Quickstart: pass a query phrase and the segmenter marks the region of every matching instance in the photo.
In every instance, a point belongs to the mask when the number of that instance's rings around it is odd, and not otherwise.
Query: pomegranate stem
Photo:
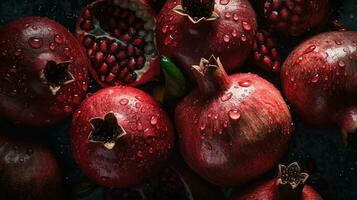
[[[191,17],[196,18],[200,18],[204,17],[207,18],[211,17],[214,7],[215,1],[213,0],[182,0],[182,6],[183,8]]]
[[[282,200],[286,199],[293,200],[300,200],[302,197],[302,192],[304,187],[304,183],[305,183],[309,175],[306,173],[301,173],[300,171],[300,167],[296,161],[288,166],[283,165],[279,165],[279,172],[278,181],[277,179],[278,184],[277,199]]]
[[[202,94],[208,95],[212,95],[214,93],[218,91],[226,90],[230,87],[231,83],[229,78],[222,65],[219,58],[214,58],[216,57],[212,56],[207,60],[208,59],[201,58],[200,64],[198,65],[193,65],[192,67],[193,73],[197,82],[199,89],[200,90]]]
[[[347,146],[353,149],[357,150],[357,107],[348,107],[348,108],[341,111],[337,116],[336,120],[340,127],[343,140]]]

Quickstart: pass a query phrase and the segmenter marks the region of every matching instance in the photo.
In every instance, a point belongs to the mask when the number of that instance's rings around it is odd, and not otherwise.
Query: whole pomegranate
[[[175,113],[175,120],[180,139],[181,152],[187,163],[199,174],[207,180],[215,184],[223,186],[230,186],[245,183],[261,175],[271,169],[280,159],[287,149],[288,143],[292,135],[292,121],[289,110],[280,93],[272,84],[256,75],[252,74],[236,74],[228,77],[219,59],[212,57],[208,60],[202,59],[199,65],[194,65],[192,70],[198,84],[199,88],[187,96],[178,106]]]
[[[141,187],[137,189],[128,190],[118,189],[111,189],[106,192],[106,200],[117,200],[121,199],[132,200],[224,200],[225,198],[224,194],[216,187],[206,182],[201,178],[190,170],[183,167],[172,166],[163,170],[161,174],[153,179],[148,183]]]
[[[283,65],[281,79],[284,92],[286,96],[292,105],[305,121],[311,124],[321,126],[335,124],[340,126],[342,135],[345,142],[353,148],[357,148],[357,51],[357,32],[328,32],[313,37],[298,46],[288,57]]]
[[[173,147],[174,139],[174,134],[173,129],[168,117],[159,104],[149,95],[137,89],[129,87],[110,87],[97,92],[85,100],[73,116],[70,137],[71,148],[75,159],[79,166],[87,176],[98,184],[109,187],[125,188],[135,186],[142,183],[146,179],[160,170],[168,157]]]
[[[295,162],[287,166],[283,165],[279,165],[279,174],[277,178],[272,180],[266,181],[258,185],[248,189],[247,191],[241,194],[237,194],[232,196],[231,200],[286,200],[322,200],[322,197],[310,186],[304,185],[309,176],[307,173],[301,173],[299,165]]]
[[[11,137],[3,135],[0,136],[0,187],[1,199],[12,200],[37,200],[60,199],[61,195],[61,176],[60,169],[54,157],[46,147],[39,143],[26,139],[26,140],[15,137]]]
[[[191,71],[191,66],[199,62],[201,57],[208,57],[213,54],[220,57],[224,63],[227,63],[225,70],[231,71],[238,68],[246,59],[250,54],[253,46],[254,36],[257,26],[255,13],[248,0],[168,0],[161,11],[157,18],[158,20],[156,31],[156,36],[157,46],[160,53],[171,58],[179,66],[180,66],[193,78]]]
[[[263,6],[264,17],[274,29],[285,33],[292,36],[298,36],[303,34],[312,29],[320,26],[327,22],[329,12],[330,4],[330,0],[260,0],[259,6]]]
[[[159,65],[159,57],[156,48],[154,33],[156,23],[155,16],[155,12],[145,0],[98,0],[86,6],[78,19],[76,29],[77,37],[86,49],[86,52],[93,65],[88,69],[97,82],[104,87],[110,86],[121,85],[137,86],[152,80],[158,76],[160,72]]]
[[[0,114],[10,120],[24,125],[41,127],[56,124],[72,113],[75,108],[79,105],[86,92],[88,79],[86,69],[90,64],[89,60],[83,52],[81,46],[74,36],[64,27],[56,22],[47,18],[41,17],[27,17],[11,22],[0,29],[0,74],[3,74],[0,78]]]

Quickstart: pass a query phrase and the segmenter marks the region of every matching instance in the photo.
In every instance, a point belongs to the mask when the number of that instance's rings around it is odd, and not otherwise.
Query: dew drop
[[[64,53],[67,57],[68,56],[70,55],[70,51],[68,47],[64,48]]]
[[[124,98],[122,99],[118,102],[122,105],[127,105],[129,101],[128,99]]]
[[[56,34],[54,40],[55,38],[55,42],[58,44],[62,44],[63,42],[63,41],[62,37],[58,34]]]
[[[220,4],[222,5],[226,5],[231,1],[229,0],[220,0]]]
[[[230,36],[227,34],[225,34],[223,38],[223,39],[227,44],[230,40]]]
[[[242,22],[243,28],[244,30],[249,31],[252,29],[252,28],[250,24],[246,22]]]
[[[68,113],[72,111],[72,107],[68,105],[67,104],[64,108],[64,111]]]
[[[144,99],[140,96],[135,96],[136,99],[142,102],[143,100]]]
[[[229,93],[225,93],[221,98],[221,99],[223,102],[228,100],[231,99],[232,95],[233,95],[232,92],[227,92]]]
[[[247,38],[245,34],[242,34],[241,37],[241,41],[245,42],[246,40],[247,42]]]
[[[162,33],[166,33],[168,28],[168,25],[164,26],[162,28]]]
[[[23,55],[21,54],[23,53],[21,49],[16,49],[15,54],[16,57]]]
[[[204,124],[203,122],[200,126],[200,130],[202,131],[205,130],[206,126],[205,122]]]
[[[339,66],[341,67],[345,67],[345,61],[344,60],[340,60],[338,63]]]
[[[233,14],[233,19],[234,21],[238,21],[239,19],[239,15],[236,13]]]
[[[31,37],[28,41],[29,45],[33,48],[37,49],[42,47],[43,43],[43,40],[41,38],[37,38]]]
[[[242,87],[249,87],[251,85],[251,81],[247,80],[242,80],[244,81],[239,81],[239,83],[238,84]]]
[[[308,54],[312,52],[316,49],[316,46],[315,45],[311,45],[309,46],[305,49],[303,53],[306,54]]]
[[[225,14],[225,18],[227,19],[231,18],[231,14],[228,12],[226,13]]]
[[[140,149],[137,153],[138,158],[139,157],[143,157],[143,153]]]
[[[228,114],[231,119],[234,120],[238,120],[240,117],[241,116],[238,110],[236,109],[232,109],[234,110],[230,110]]]
[[[49,49],[52,50],[52,51],[56,49],[56,44],[52,42],[49,44]]]
[[[137,128],[139,131],[143,130],[143,127],[141,122],[138,122],[137,124]]]
[[[311,82],[313,83],[317,83],[319,80],[319,74],[317,74],[311,78]]]
[[[153,115],[150,120],[150,124],[152,125],[156,125],[158,121],[157,116],[155,116]]]
[[[235,28],[232,32],[232,36],[235,37],[237,37],[237,30]]]

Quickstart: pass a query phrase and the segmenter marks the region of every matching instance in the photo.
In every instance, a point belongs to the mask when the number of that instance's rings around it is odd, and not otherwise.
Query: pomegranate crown
[[[287,166],[283,165],[280,164],[279,167],[278,180],[279,184],[284,185],[285,185],[289,184],[293,190],[294,189],[296,188],[300,185],[305,183],[309,176],[307,173],[302,173],[299,164],[296,162],[294,162]]]
[[[220,17],[219,16],[214,10],[215,1],[213,0],[182,0],[180,5],[175,6],[172,11],[180,15],[188,17],[190,21],[194,23],[198,23],[201,21],[211,21],[216,19]]]

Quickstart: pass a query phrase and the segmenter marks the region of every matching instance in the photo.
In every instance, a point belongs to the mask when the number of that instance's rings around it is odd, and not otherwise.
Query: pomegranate
[[[112,189],[107,191],[106,196],[106,200],[118,200],[122,199],[137,200],[170,200],[174,199],[185,200],[224,200],[225,198],[223,193],[217,188],[211,185],[204,181],[198,176],[191,171],[185,168],[179,167],[170,167],[163,170],[160,176],[156,177],[148,183],[138,189],[127,190],[119,189]]]
[[[310,186],[304,185],[309,176],[307,173],[301,173],[299,165],[295,162],[287,166],[283,165],[279,165],[279,174],[277,178],[272,180],[267,181],[254,187],[250,188],[242,194],[237,194],[232,196],[231,200],[286,200],[286,199],[293,200],[322,200],[322,197]]]
[[[158,21],[156,30],[157,46],[160,53],[169,57],[179,66],[181,67],[193,78],[191,71],[191,66],[199,62],[201,57],[208,57],[213,54],[220,57],[224,63],[227,63],[226,70],[231,71],[238,68],[246,59],[250,55],[253,44],[254,36],[257,26],[256,17],[255,13],[248,0],[168,0],[157,17]]]
[[[271,72],[278,72],[280,71],[281,61],[280,55],[276,47],[276,42],[268,31],[261,29],[263,30],[258,30],[255,36],[255,38],[253,48],[253,63],[260,68],[266,71]]]
[[[71,148],[75,159],[79,166],[88,177],[98,184],[108,187],[125,188],[139,185],[146,179],[160,170],[168,157],[173,147],[174,139],[174,134],[173,129],[168,117],[159,104],[152,97],[137,89],[129,87],[111,87],[100,90],[85,100],[73,116],[70,137]]]
[[[158,76],[160,72],[159,67],[159,58],[155,43],[154,32],[156,22],[155,17],[155,13],[145,0],[98,0],[86,6],[78,20],[76,28],[77,36],[86,49],[86,52],[92,63],[92,67],[89,68],[90,73],[99,84],[103,87],[121,85],[137,86],[152,80]]]
[[[305,121],[310,124],[323,126],[336,124],[340,126],[343,139],[350,147],[357,148],[357,49],[357,32],[328,32],[312,37],[297,47],[288,57],[283,65],[281,77],[284,93],[292,105]]]
[[[79,105],[86,93],[88,80],[86,68],[91,64],[88,59],[82,51],[82,47],[66,28],[54,21],[47,18],[39,17],[27,17],[11,22],[0,29],[0,72],[3,76],[0,77],[0,113],[8,119],[24,125],[40,127],[56,124],[72,113],[75,108]]]
[[[186,161],[194,170],[208,181],[221,186],[230,186],[245,183],[261,175],[266,172],[277,163],[287,149],[288,143],[292,135],[292,121],[289,110],[280,93],[272,84],[256,75],[252,74],[237,74],[228,76],[218,58],[212,57],[208,60],[202,58],[199,65],[194,65],[192,70],[198,84],[199,88],[188,95],[177,107],[175,113],[175,120],[180,138],[181,151]]]
[[[303,34],[312,29],[320,26],[327,22],[330,5],[330,0],[262,0],[260,6],[263,6],[264,14],[265,18],[270,24],[274,29],[285,33],[291,36],[298,36]]]
[[[61,175],[59,167],[54,157],[44,145],[27,139],[25,140],[20,138],[1,135],[0,138],[0,178],[1,176],[0,187],[1,199],[18,200],[28,199],[29,200],[38,200],[61,199]]]

